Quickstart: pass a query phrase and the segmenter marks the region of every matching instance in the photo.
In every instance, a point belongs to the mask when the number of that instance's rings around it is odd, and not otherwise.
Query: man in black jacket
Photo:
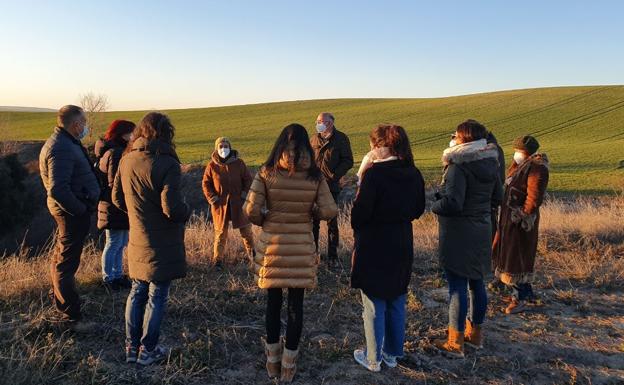
[[[334,125],[334,116],[330,113],[324,112],[318,115],[316,122],[317,134],[311,137],[310,142],[314,152],[316,162],[326,179],[334,199],[338,204],[338,197],[341,191],[340,180],[353,166],[353,155],[348,137],[343,133],[337,130]],[[333,264],[337,259],[337,251],[339,240],[338,219],[336,217],[328,222],[328,249],[327,253],[328,263]],[[320,225],[320,221],[315,219],[313,223],[313,232],[315,239],[316,247],[318,252],[318,245]]]
[[[89,231],[91,219],[100,195],[100,189],[86,150],[80,142],[89,132],[84,111],[79,106],[67,105],[58,110],[57,127],[42,148],[39,159],[40,175],[47,193],[47,205],[51,214],[58,225],[57,246],[52,262],[51,273],[55,307],[62,313],[62,320],[67,321],[76,330],[88,324],[77,322],[81,320],[80,299],[75,286],[75,275],[80,263],[80,259],[85,239]]]

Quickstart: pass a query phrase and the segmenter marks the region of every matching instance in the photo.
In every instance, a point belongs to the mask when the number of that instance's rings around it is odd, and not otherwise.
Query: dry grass
[[[437,220],[430,212],[414,223],[414,243],[416,255],[412,285],[408,298],[407,357],[398,368],[373,375],[356,366],[351,357],[352,350],[362,344],[361,307],[357,294],[348,287],[348,262],[353,243],[347,206],[340,217],[342,267],[332,272],[320,267],[318,288],[306,293],[304,335],[297,383],[354,384],[458,383],[467,384],[566,383],[621,383],[624,379],[624,321],[621,300],[624,269],[624,196],[602,200],[548,201],[543,208],[538,262],[540,271],[537,286],[543,300],[536,311],[512,318],[500,314],[501,300],[493,296],[488,315],[488,340],[485,350],[462,361],[445,360],[431,350],[429,340],[444,329],[446,320],[445,285],[437,266]],[[91,240],[85,249],[78,279],[86,316],[99,323],[100,328],[92,335],[82,336],[63,331],[48,320],[51,310],[47,296],[50,247],[35,259],[27,257],[26,250],[0,260],[0,384],[234,384],[271,383],[264,373],[260,338],[264,333],[264,294],[256,288],[243,256],[243,246],[237,233],[232,231],[228,248],[230,259],[224,267],[217,268],[209,263],[213,240],[212,225],[202,216],[194,216],[187,226],[186,243],[190,272],[188,277],[173,284],[162,340],[174,349],[169,361],[162,365],[143,369],[123,363],[123,312],[126,293],[109,293],[100,286],[99,250]]]

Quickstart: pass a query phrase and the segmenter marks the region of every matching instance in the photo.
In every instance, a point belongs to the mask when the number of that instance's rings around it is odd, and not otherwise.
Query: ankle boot
[[[433,341],[433,345],[439,350],[440,350],[442,354],[452,358],[464,358],[464,333],[457,330],[449,326],[448,331],[448,337],[446,340],[442,339],[437,339]]]
[[[282,357],[281,368],[281,382],[292,382],[293,379],[296,372],[296,361],[299,351],[300,350],[291,350],[284,348]]]
[[[280,376],[281,371],[282,351],[282,343],[280,342],[269,344],[264,341],[266,360],[266,367],[268,374],[269,378],[274,378]]]
[[[467,318],[466,322],[466,326],[464,334],[464,344],[476,349],[483,349],[483,340],[482,325],[478,325],[474,324],[469,320]]]

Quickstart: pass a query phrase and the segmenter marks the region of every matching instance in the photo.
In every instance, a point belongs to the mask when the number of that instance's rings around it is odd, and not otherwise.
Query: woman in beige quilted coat
[[[304,289],[316,287],[318,258],[312,231],[312,217],[327,221],[337,215],[337,208],[328,186],[319,169],[313,161],[313,154],[306,129],[298,124],[291,124],[282,130],[267,160],[254,179],[244,206],[244,211],[252,223],[263,228],[256,245],[256,255],[254,259],[254,272],[259,287],[267,290],[266,336],[265,349],[267,357],[267,370],[270,377],[281,376],[281,381],[292,382],[296,369],[295,365],[302,328]],[[284,347],[280,340],[280,318],[283,288],[288,288],[288,319]]]

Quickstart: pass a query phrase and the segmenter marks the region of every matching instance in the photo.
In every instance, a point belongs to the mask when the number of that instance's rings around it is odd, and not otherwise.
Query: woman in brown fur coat
[[[493,244],[493,263],[496,275],[505,284],[512,287],[513,291],[512,299],[505,311],[508,315],[525,311],[526,300],[533,296],[531,284],[538,241],[539,209],[543,201],[549,178],[548,160],[545,154],[537,153],[539,142],[533,136],[525,136],[515,139],[514,144],[514,161],[508,170],[505,186],[505,193],[501,208],[501,214],[498,229]]]

